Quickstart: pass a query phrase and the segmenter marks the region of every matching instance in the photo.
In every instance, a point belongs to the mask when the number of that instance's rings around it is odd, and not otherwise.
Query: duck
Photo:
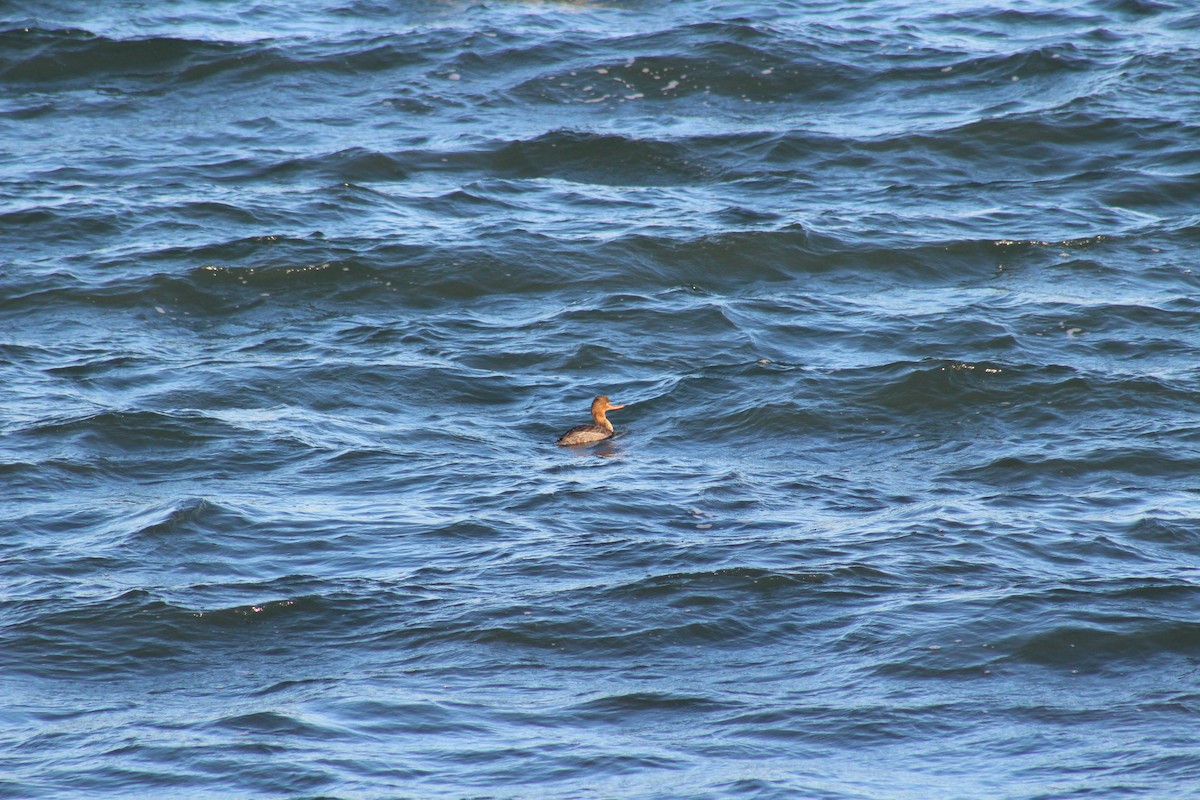
[[[574,446],[594,443],[611,438],[614,434],[614,428],[607,418],[606,412],[622,408],[626,406],[611,403],[608,396],[602,395],[596,397],[591,404],[591,413],[594,423],[573,427],[557,439],[556,444],[562,446]]]

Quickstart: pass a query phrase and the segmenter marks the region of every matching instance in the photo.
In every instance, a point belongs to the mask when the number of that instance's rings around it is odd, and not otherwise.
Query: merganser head
[[[602,412],[623,408],[625,405],[612,404],[607,396],[597,396],[592,403],[592,412]]]
[[[597,419],[603,419],[607,411],[623,408],[624,404],[612,404],[607,396],[598,396],[592,401],[591,409],[593,417]]]

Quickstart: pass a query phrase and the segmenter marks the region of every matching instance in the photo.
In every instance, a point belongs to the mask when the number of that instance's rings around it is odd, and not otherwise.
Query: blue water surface
[[[1200,11],[1182,0],[871,2],[433,2],[181,0],[167,4],[34,2],[0,5],[0,677],[0,798],[802,798],[812,800],[1184,798],[1200,785],[1200,365]],[[553,445],[601,393],[614,399],[617,436],[590,449]]]

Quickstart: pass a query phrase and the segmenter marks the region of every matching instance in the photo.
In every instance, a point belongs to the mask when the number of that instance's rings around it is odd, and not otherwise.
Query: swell
[[[0,313],[17,314],[74,307],[96,310],[130,309],[179,315],[225,315],[308,302],[433,305],[505,295],[532,295],[589,290],[616,285],[630,291],[689,286],[705,291],[722,291],[825,275],[872,276],[912,285],[939,284],[966,276],[995,276],[998,263],[1029,269],[1061,263],[1060,249],[1096,250],[1093,262],[1103,266],[1105,254],[1128,243],[1119,237],[1101,236],[1071,241],[1025,241],[980,239],[914,241],[886,233],[875,239],[837,234],[794,224],[775,229],[720,229],[701,235],[652,235],[641,233],[599,240],[585,252],[578,240],[547,236],[519,229],[488,236],[487,241],[446,243],[425,237],[379,241],[322,236],[253,236],[192,246],[180,245],[95,261],[94,269],[12,275]]]
[[[120,86],[127,91],[162,91],[191,83],[209,81],[261,81],[276,76],[311,70],[346,76],[375,71],[395,69],[422,62],[421,45],[437,52],[445,43],[426,39],[415,42],[405,37],[374,37],[339,41],[331,46],[283,40],[235,41],[207,40],[165,36],[114,38],[79,29],[49,29],[33,28],[0,31],[0,75],[16,86],[41,87],[54,85],[67,89],[108,84]]]
[[[167,600],[158,592],[131,590],[104,596],[5,601],[2,657],[9,669],[77,679],[212,669],[232,650],[244,661],[309,654],[313,639],[322,641],[323,658],[336,660],[336,644],[355,642],[358,649],[390,651],[412,664],[433,665],[442,651],[458,651],[465,645],[485,648],[480,657],[520,658],[520,654],[542,651],[596,658],[681,657],[700,645],[709,653],[760,648],[780,659],[780,643],[819,635],[812,658],[873,652],[860,668],[885,676],[930,677],[1023,667],[1112,671],[1147,660],[1193,656],[1200,647],[1200,631],[1186,611],[1199,600],[1194,588],[1176,581],[1115,578],[1106,581],[987,592],[963,590],[951,601],[919,591],[909,575],[847,570],[799,572],[740,567],[698,572],[655,575],[630,582],[533,590],[507,600],[487,595],[467,605],[456,600],[447,585],[356,580],[335,585],[311,577],[293,576],[274,581],[194,586]],[[860,605],[881,592],[892,599],[874,615],[864,619]],[[257,598],[230,606],[215,599],[239,594]],[[899,614],[908,617],[904,625],[892,625]]]
[[[91,599],[62,598],[59,602],[31,601],[6,604],[5,617],[18,620],[6,625],[3,634],[8,668],[20,671],[34,671],[43,675],[82,679],[165,672],[183,667],[203,668],[217,665],[221,658],[218,651],[252,646],[259,635],[255,625],[285,626],[289,623],[303,627],[319,624],[323,614],[336,614],[337,604],[299,597],[265,600],[253,604],[213,610],[194,610],[156,597],[148,591],[130,590],[110,597]],[[265,644],[261,651],[270,651],[271,645]]]
[[[321,188],[306,193],[317,223],[343,227],[358,217],[398,214],[439,221],[438,227],[407,226],[365,241],[351,236],[254,234],[266,228],[296,229],[287,212],[231,203],[195,202],[154,207],[132,232],[120,212],[33,205],[3,215],[20,235],[13,246],[28,251],[33,241],[52,240],[58,249],[125,240],[131,233],[157,239],[160,230],[181,241],[180,245],[139,250],[123,242],[121,257],[98,260],[108,274],[133,262],[172,270],[225,266],[246,277],[269,267],[264,276],[356,272],[362,264],[379,279],[385,266],[414,265],[407,284],[461,299],[506,289],[502,278],[513,278],[511,289],[537,291],[576,282],[593,269],[576,245],[591,238],[597,244],[598,263],[609,262],[630,278],[642,273],[666,282],[726,285],[735,280],[778,281],[813,272],[879,270],[901,280],[949,280],[967,273],[982,277],[1007,260],[1029,265],[1054,263],[1054,245],[1077,248],[1101,245],[1100,252],[1170,233],[1160,222],[1148,227],[1144,218],[1110,219],[1084,237],[1069,220],[1050,229],[998,213],[975,217],[970,224],[924,218],[916,220],[887,209],[861,218],[851,228],[839,223],[778,222],[765,200],[786,191],[782,180],[746,206],[734,204],[666,226],[647,213],[645,223],[630,221],[605,234],[586,233],[558,207],[557,220],[530,228],[499,224],[516,209],[535,211],[531,204],[566,199],[547,194],[540,198],[522,183],[552,178],[590,187],[607,185],[670,187],[730,179],[731,165],[714,166],[697,148],[715,147],[715,143],[648,141],[559,130],[489,151],[455,155],[449,167],[504,180],[527,195],[522,199],[499,183],[418,200],[361,187]],[[281,172],[303,180],[387,180],[426,170],[428,157],[355,150],[273,164],[230,163],[220,166],[237,182]],[[1138,170],[1088,172],[1085,164],[1056,180],[1061,190],[1099,192],[1115,203],[1162,213],[1184,204],[1197,180],[1194,175],[1154,175]],[[169,277],[143,274],[135,291],[164,306],[163,294],[181,294],[185,311],[204,305],[193,290],[203,283],[193,276],[181,284]],[[49,285],[22,286],[19,279],[5,301],[9,308],[64,299],[53,289],[57,279],[38,278]],[[461,256],[466,266],[461,279],[422,281],[419,276]],[[785,137],[746,138],[735,151],[791,149]],[[914,183],[892,185],[886,195],[928,193],[918,177]],[[953,204],[962,189],[942,176],[937,188]],[[212,228],[243,229],[247,235],[213,242]],[[88,287],[100,304],[121,288],[92,284]],[[1013,192],[1008,181],[985,184],[985,191]],[[462,235],[452,248],[443,235],[448,226]],[[925,232],[917,242],[908,231],[918,221]],[[560,269],[550,266],[566,258],[577,261]],[[1185,237],[1192,226],[1179,219]]]
[[[555,128],[521,139],[495,138],[467,147],[406,149],[380,152],[357,148],[273,162],[234,161],[192,168],[193,177],[222,180],[287,179],[389,182],[420,174],[453,173],[511,179],[556,178],[583,184],[626,186],[672,186],[787,177],[809,181],[814,171],[856,166],[858,179],[870,187],[871,167],[949,183],[948,176],[975,185],[1007,185],[1019,167],[1023,177],[1054,185],[1047,180],[1073,176],[1088,178],[1123,174],[1112,162],[1095,158],[1096,148],[1129,156],[1119,166],[1128,173],[1145,166],[1144,178],[1174,178],[1151,169],[1165,159],[1187,154],[1196,126],[1172,116],[1131,118],[1123,110],[1065,106],[1060,109],[1006,112],[929,129],[903,129],[874,134],[825,133],[809,129],[727,130],[670,136],[599,132],[582,127]],[[985,168],[992,159],[979,157],[1002,150],[1004,156],[991,176]],[[1055,173],[1046,173],[1047,162],[1057,165]]]

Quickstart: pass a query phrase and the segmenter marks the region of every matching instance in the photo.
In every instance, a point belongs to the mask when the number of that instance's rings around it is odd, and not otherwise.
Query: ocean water
[[[1188,0],[827,1],[399,2],[364,0],[46,3],[0,4],[0,798],[799,798],[806,800],[1185,798],[1200,790],[1200,11]],[[599,393],[612,396],[617,437],[587,450],[554,446]]]

